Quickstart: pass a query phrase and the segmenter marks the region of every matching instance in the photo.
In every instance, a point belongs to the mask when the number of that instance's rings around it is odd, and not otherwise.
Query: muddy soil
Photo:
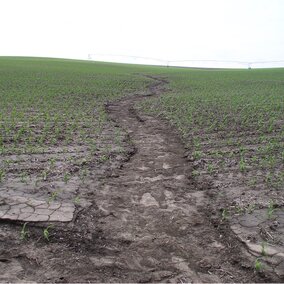
[[[216,217],[212,218],[214,195],[210,195],[210,186],[205,182],[197,185],[192,177],[192,164],[187,158],[183,144],[175,130],[162,119],[139,113],[134,106],[148,97],[161,95],[167,87],[166,79],[152,76],[153,81],[145,94],[135,94],[106,105],[107,112],[114,126],[126,132],[129,138],[127,151],[124,152],[124,159],[113,168],[110,174],[87,180],[84,189],[85,206],[74,206],[72,221],[62,221],[65,209],[60,211],[57,221],[49,222],[31,220],[28,224],[28,234],[24,241],[20,239],[19,235],[24,223],[20,218],[2,218],[0,233],[0,281],[5,282],[132,282],[169,282],[173,283],[198,282],[281,282],[277,275],[269,273],[255,273],[253,264],[244,244],[231,231],[229,223]],[[48,239],[43,237],[43,229],[50,225]],[[21,202],[27,203],[31,200],[23,196]],[[18,204],[13,198],[9,208]],[[50,203],[45,210],[51,210]]]

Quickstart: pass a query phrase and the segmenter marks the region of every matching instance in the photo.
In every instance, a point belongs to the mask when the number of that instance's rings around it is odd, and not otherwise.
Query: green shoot
[[[50,240],[50,229],[54,226],[50,225],[48,227],[43,230],[43,234],[44,238],[48,241]]]
[[[77,204],[81,203],[80,202],[80,197],[78,196],[77,195],[74,199],[74,203]]]
[[[2,169],[0,169],[0,183],[4,180],[5,176],[5,171]]]
[[[66,185],[70,179],[70,174],[66,172],[65,171],[63,179],[65,183]]]
[[[239,163],[239,168],[241,172],[247,171],[246,170],[247,168],[246,163],[243,157],[242,157]]]
[[[26,240],[28,237],[29,236],[29,232],[26,227],[27,223],[28,222],[24,223],[21,229],[20,234],[20,239],[22,240]]]
[[[271,219],[273,216],[275,210],[276,210],[274,202],[271,200],[270,199],[269,205],[267,211],[268,218]]]
[[[229,216],[229,213],[227,209],[226,208],[222,210],[222,220],[227,220]]]
[[[266,242],[262,242],[261,245],[262,249],[261,250],[261,254],[262,256],[266,256],[267,253],[266,252],[267,243]]]
[[[57,199],[58,194],[59,193],[55,191],[51,193],[49,198],[48,199],[48,204],[54,201],[55,201],[56,197]]]
[[[255,261],[254,267],[256,272],[261,272],[263,269],[263,265],[259,258],[258,257]]]

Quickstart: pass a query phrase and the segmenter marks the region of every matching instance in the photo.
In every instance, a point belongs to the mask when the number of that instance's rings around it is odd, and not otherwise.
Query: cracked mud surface
[[[130,137],[129,151],[132,155],[127,162],[117,165],[109,177],[88,180],[83,192],[88,205],[75,212],[75,205],[65,205],[63,201],[49,203],[45,201],[42,209],[37,206],[32,207],[33,219],[41,215],[50,217],[57,213],[58,219],[49,221],[55,221],[49,243],[42,238],[42,230],[47,224],[34,221],[48,221],[31,219],[34,224],[30,229],[30,237],[25,242],[19,239],[20,225],[27,220],[22,215],[33,200],[30,196],[23,195],[15,202],[16,196],[4,196],[2,200],[2,221],[0,233],[2,241],[0,245],[1,252],[0,265],[0,281],[77,282],[245,282],[281,281],[276,275],[270,274],[265,276],[254,273],[251,261],[245,247],[230,230],[228,224],[212,223],[210,216],[210,195],[205,193],[209,189],[206,183],[196,186],[191,177],[192,168],[186,156],[184,147],[176,132],[163,120],[138,113],[135,109],[135,104],[147,98],[148,95],[161,95],[167,84],[166,78],[152,77],[153,82],[149,87],[149,94],[127,97],[106,106],[110,119]],[[17,227],[11,221],[21,221]],[[64,222],[67,218],[72,218],[72,222]],[[4,216],[18,216],[12,219]]]
[[[28,222],[54,221],[61,222],[68,222],[72,221],[75,208],[74,204],[65,202],[48,202],[42,199],[37,199],[30,195],[17,196],[15,192],[9,192],[10,194],[5,193],[1,193],[0,204],[0,218],[3,219]]]

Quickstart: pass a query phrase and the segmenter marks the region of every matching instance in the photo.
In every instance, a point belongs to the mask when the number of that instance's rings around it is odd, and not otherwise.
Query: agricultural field
[[[125,133],[120,129],[113,127],[112,123],[107,120],[104,104],[109,100],[115,99],[132,92],[145,89],[145,81],[135,75],[129,74],[128,67],[97,64],[64,60],[9,58],[2,58],[0,63],[0,99],[1,103],[0,122],[0,178],[2,195],[20,195],[24,198],[40,196],[46,200],[79,200],[83,203],[82,194],[78,192],[78,187],[86,182],[89,175],[100,175],[91,170],[99,164],[118,163],[120,161],[110,161],[112,156],[123,159]],[[100,167],[101,174],[110,169],[111,165]],[[18,219],[17,214],[6,218]],[[36,217],[43,222],[47,217]],[[33,217],[28,217],[24,221],[32,221]]]
[[[284,75],[284,69],[242,70],[224,70],[169,68],[56,59],[1,57],[0,62],[0,269],[0,281],[79,282],[168,282],[233,282],[282,281],[284,277]]]
[[[171,91],[166,95],[143,102],[140,108],[148,112],[165,118],[178,129],[188,150],[187,156],[189,161],[193,164],[192,176],[196,185],[209,196],[208,203],[208,214],[213,221],[220,219],[229,223],[231,229],[255,258],[256,267],[278,266],[277,270],[282,276],[284,271],[283,260],[284,229],[283,225],[284,211],[284,110],[284,69],[271,69],[269,70],[219,70],[215,71],[205,70],[173,70],[170,74],[171,82],[170,86]]]

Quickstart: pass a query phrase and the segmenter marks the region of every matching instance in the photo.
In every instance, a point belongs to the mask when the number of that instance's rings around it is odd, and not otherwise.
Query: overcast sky
[[[87,59],[89,54],[93,54],[93,59],[106,58],[102,55],[117,55],[149,57],[159,58],[167,60],[222,60],[245,61],[263,61],[284,60],[284,0],[135,0],[0,0],[0,55],[35,56]]]

